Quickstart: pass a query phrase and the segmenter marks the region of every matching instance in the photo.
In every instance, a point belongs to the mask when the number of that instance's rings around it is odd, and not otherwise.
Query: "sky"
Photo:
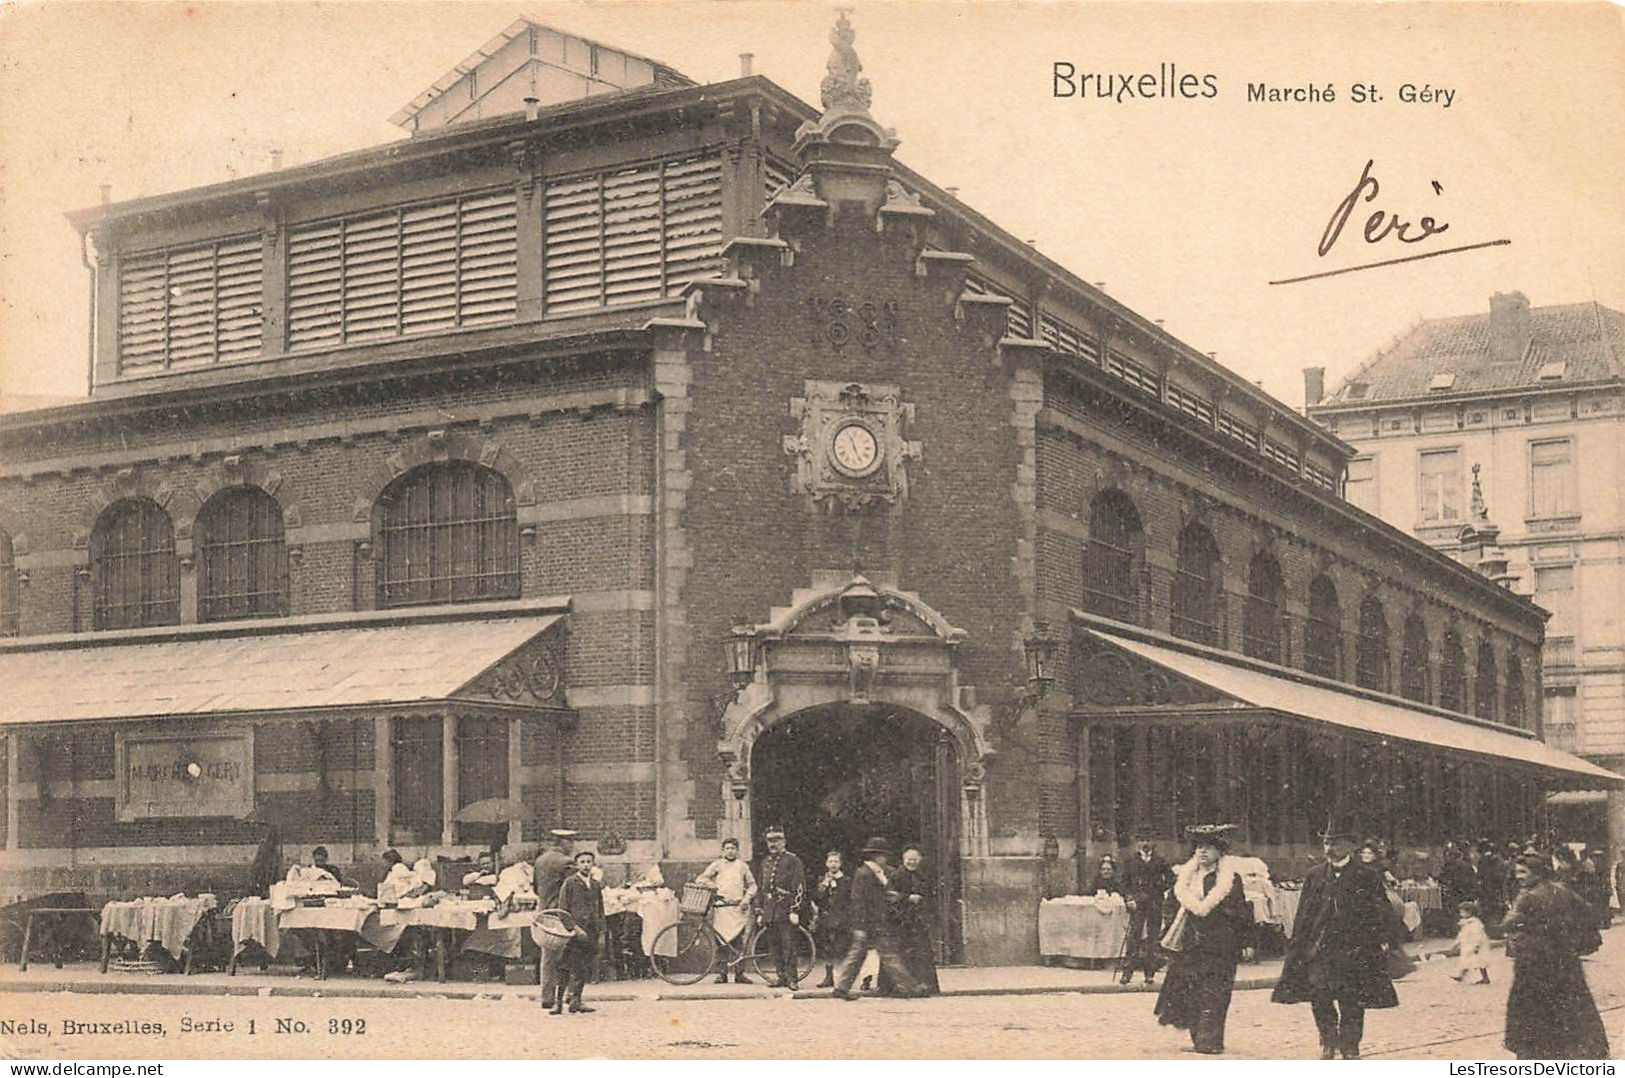
[[[1302,405],[1302,367],[1325,366],[1331,387],[1420,319],[1486,311],[1492,292],[1522,290],[1535,306],[1591,300],[1625,311],[1625,9],[1598,4],[970,3],[851,0],[851,17],[877,120],[897,131],[900,159],[1063,265],[1292,406]],[[825,2],[327,2],[0,2],[0,393],[83,394],[86,376],[88,277],[66,211],[96,204],[104,182],[116,202],[268,171],[276,147],[290,166],[405,137],[387,118],[524,12],[562,29],[661,60],[703,83],[737,76],[740,52],[754,52],[756,72],[816,104],[834,8]],[[1122,75],[1154,92],[1164,66],[1195,75],[1195,98],[1120,95]],[[1354,192],[1369,160],[1378,191],[1358,204],[1326,255],[1318,252],[1336,208]],[[1270,281],[1498,240],[1508,243],[1281,286]],[[1334,101],[1249,101],[1249,86],[1333,89]],[[1376,209],[1410,223],[1406,233],[1367,240],[1366,219]],[[1092,79],[1088,95],[1057,96],[1056,64]],[[1449,90],[1449,100],[1401,101],[1405,85]],[[1353,84],[1374,87],[1381,100],[1354,101]],[[1449,228],[1425,237],[1424,215]],[[1107,75],[1114,97],[1093,93]]]

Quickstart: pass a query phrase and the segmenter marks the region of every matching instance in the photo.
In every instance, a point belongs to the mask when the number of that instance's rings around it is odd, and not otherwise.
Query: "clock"
[[[847,422],[837,428],[830,444],[831,459],[837,469],[849,476],[857,478],[871,474],[880,464],[880,447],[874,434],[867,425],[859,422]]]

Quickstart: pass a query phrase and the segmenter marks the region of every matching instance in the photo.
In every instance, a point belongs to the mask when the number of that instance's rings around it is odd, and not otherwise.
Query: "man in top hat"
[[[869,838],[862,852],[863,862],[853,875],[849,911],[850,916],[851,942],[840,968],[833,993],[836,998],[850,1000],[858,998],[851,990],[870,949],[878,951],[882,978],[889,979],[899,996],[918,997],[926,994],[901,959],[888,915],[890,901],[897,892],[888,885],[888,865],[891,849],[885,837]]]
[[[786,836],[782,827],[770,826],[763,835],[768,849],[757,866],[758,898],[763,927],[763,939],[774,955],[779,984],[794,992],[798,987],[797,927],[806,896],[806,876],[804,867],[798,856],[786,850]]]
[[[1310,1002],[1320,1039],[1321,1058],[1359,1059],[1366,1009],[1397,1007],[1398,1001],[1386,964],[1385,949],[1393,938],[1389,925],[1390,910],[1379,875],[1352,856],[1356,840],[1352,831],[1329,828],[1322,835],[1326,860],[1308,871],[1280,979],[1271,997],[1274,1003]]]
[[[533,863],[533,886],[542,910],[559,907],[560,890],[565,879],[571,872],[573,867],[572,844],[578,833],[567,829],[557,828],[551,830],[542,851]],[[553,1007],[563,990],[563,973],[558,958],[543,948],[540,967],[541,1000],[544,1006]]]
[[[1136,850],[1122,868],[1122,892],[1130,914],[1120,983],[1128,984],[1136,967],[1143,969],[1145,984],[1153,983],[1157,967],[1157,950],[1162,931],[1163,912],[1167,894],[1174,881],[1172,867],[1156,851],[1151,834],[1141,831],[1136,833]]]

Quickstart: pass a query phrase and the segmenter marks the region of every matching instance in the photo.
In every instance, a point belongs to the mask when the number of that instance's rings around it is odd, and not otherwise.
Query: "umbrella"
[[[522,802],[508,798],[491,798],[471,803],[460,810],[454,818],[456,822],[478,824],[504,824],[514,822],[522,822],[531,816],[531,810]]]

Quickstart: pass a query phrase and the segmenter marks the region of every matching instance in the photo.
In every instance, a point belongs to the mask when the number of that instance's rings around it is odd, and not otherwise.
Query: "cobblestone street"
[[[827,999],[656,1000],[604,1002],[594,1015],[548,1017],[535,1002],[515,996],[478,999],[274,998],[0,992],[0,1018],[17,1023],[37,1018],[46,1032],[3,1037],[5,1054],[24,1058],[439,1057],[489,1058],[531,1055],[544,1035],[549,1056],[652,1058],[753,1057],[769,1050],[783,1057],[935,1057],[1185,1058],[1185,1035],[1158,1026],[1151,1013],[1154,997],[1145,993],[957,996],[918,1001],[867,999],[853,1004]],[[1369,1014],[1365,1050],[1372,1057],[1480,1059],[1507,1058],[1499,1043],[1511,963],[1497,951],[1488,987],[1459,986],[1449,978],[1451,963],[1435,959],[1399,985],[1401,1008]],[[1236,1058],[1312,1058],[1317,1043],[1308,1007],[1272,1005],[1267,991],[1237,992],[1229,1021],[1228,1054]],[[1625,933],[1614,931],[1585,967],[1616,1053],[1625,1042]],[[65,1035],[63,1022],[161,1023],[165,1033],[87,1032]],[[186,1033],[186,1021],[205,1028]],[[206,1023],[231,1023],[230,1032]]]

